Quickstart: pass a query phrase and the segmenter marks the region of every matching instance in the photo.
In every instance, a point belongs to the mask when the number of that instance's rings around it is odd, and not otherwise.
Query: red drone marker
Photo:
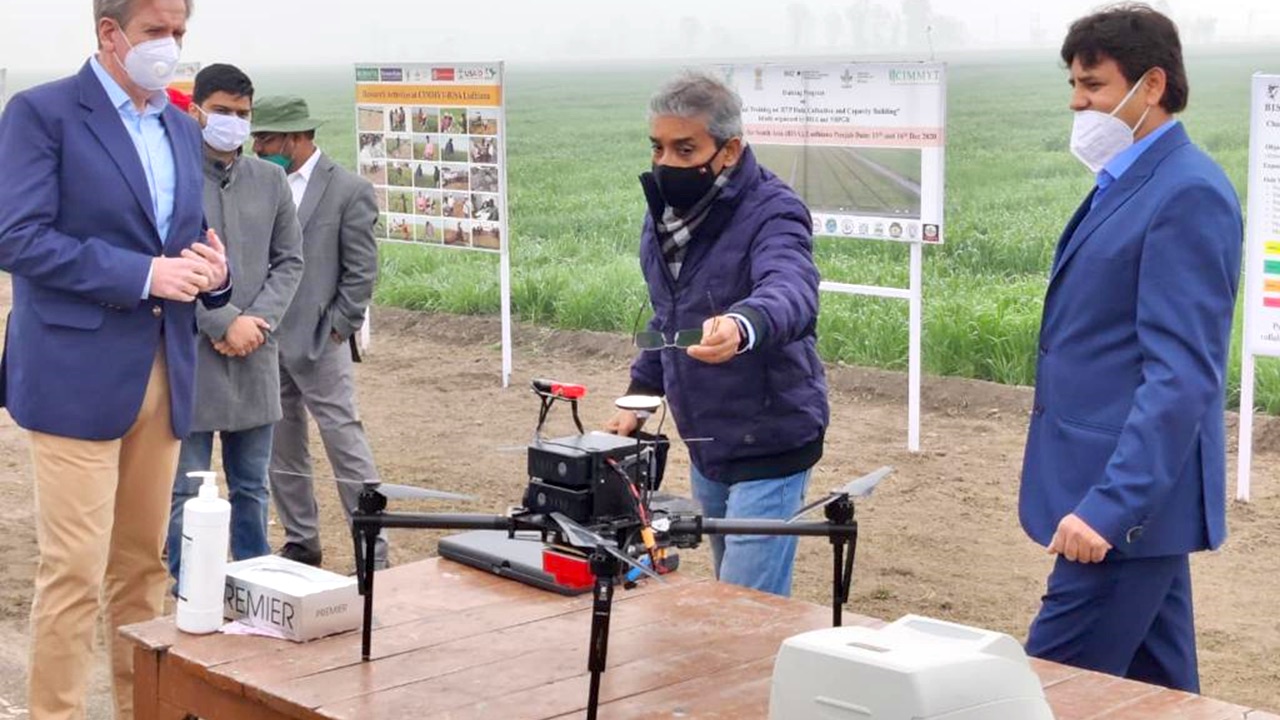
[[[539,392],[570,400],[576,400],[585,396],[587,392],[585,385],[570,383],[565,383],[544,379],[533,379],[532,386]]]

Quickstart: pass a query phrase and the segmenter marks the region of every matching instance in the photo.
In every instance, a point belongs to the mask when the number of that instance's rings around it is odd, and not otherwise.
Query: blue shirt
[[[1121,178],[1141,156],[1148,149],[1161,137],[1177,123],[1177,119],[1170,119],[1147,135],[1142,140],[1138,141],[1109,161],[1097,175],[1097,190],[1094,194],[1091,203],[1090,210],[1094,209],[1109,186]]]
[[[106,71],[95,56],[90,58],[90,66],[105,90],[113,106],[117,108],[121,120],[133,143],[146,177],[157,227],[161,243],[167,238],[173,215],[177,179],[174,155],[161,114],[168,101],[167,94],[162,91],[153,93],[147,101],[146,108],[140,113],[127,93]],[[141,296],[144,300],[148,296],[151,278],[149,271]]]

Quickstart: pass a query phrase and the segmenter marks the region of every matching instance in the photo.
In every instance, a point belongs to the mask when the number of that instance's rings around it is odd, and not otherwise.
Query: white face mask
[[[220,152],[231,152],[242,147],[249,136],[251,126],[250,121],[233,115],[215,114],[209,114],[197,105],[196,108],[205,116],[206,122],[202,132],[204,140],[210,147]]]
[[[1090,171],[1096,174],[1114,158],[1132,145],[1136,131],[1141,127],[1150,110],[1149,106],[1133,129],[1116,115],[1134,95],[1145,77],[1145,73],[1111,113],[1089,110],[1078,111],[1075,115],[1069,149]]]
[[[141,88],[153,92],[165,89],[174,79],[181,50],[175,39],[170,37],[151,40],[134,45],[129,40],[121,27],[120,34],[130,47],[122,66],[132,81]]]

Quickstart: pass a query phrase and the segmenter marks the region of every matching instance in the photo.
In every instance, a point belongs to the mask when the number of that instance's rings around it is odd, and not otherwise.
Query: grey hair
[[[701,71],[686,71],[663,85],[650,99],[648,116],[650,121],[659,116],[674,116],[689,119],[704,119],[709,133],[717,142],[722,143],[743,135],[742,115],[742,101],[736,91],[719,78]]]
[[[137,3],[141,0],[93,0],[95,26],[105,18],[112,19],[123,28],[132,19]],[[194,8],[194,0],[184,0],[186,8],[186,17],[190,17]]]

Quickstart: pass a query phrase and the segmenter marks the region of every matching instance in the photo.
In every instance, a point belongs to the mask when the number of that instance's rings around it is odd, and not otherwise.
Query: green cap
[[[322,121],[311,118],[306,101],[302,97],[292,96],[265,96],[255,100],[252,113],[251,132],[256,133],[274,132],[281,133],[304,132],[317,129],[322,123]]]

